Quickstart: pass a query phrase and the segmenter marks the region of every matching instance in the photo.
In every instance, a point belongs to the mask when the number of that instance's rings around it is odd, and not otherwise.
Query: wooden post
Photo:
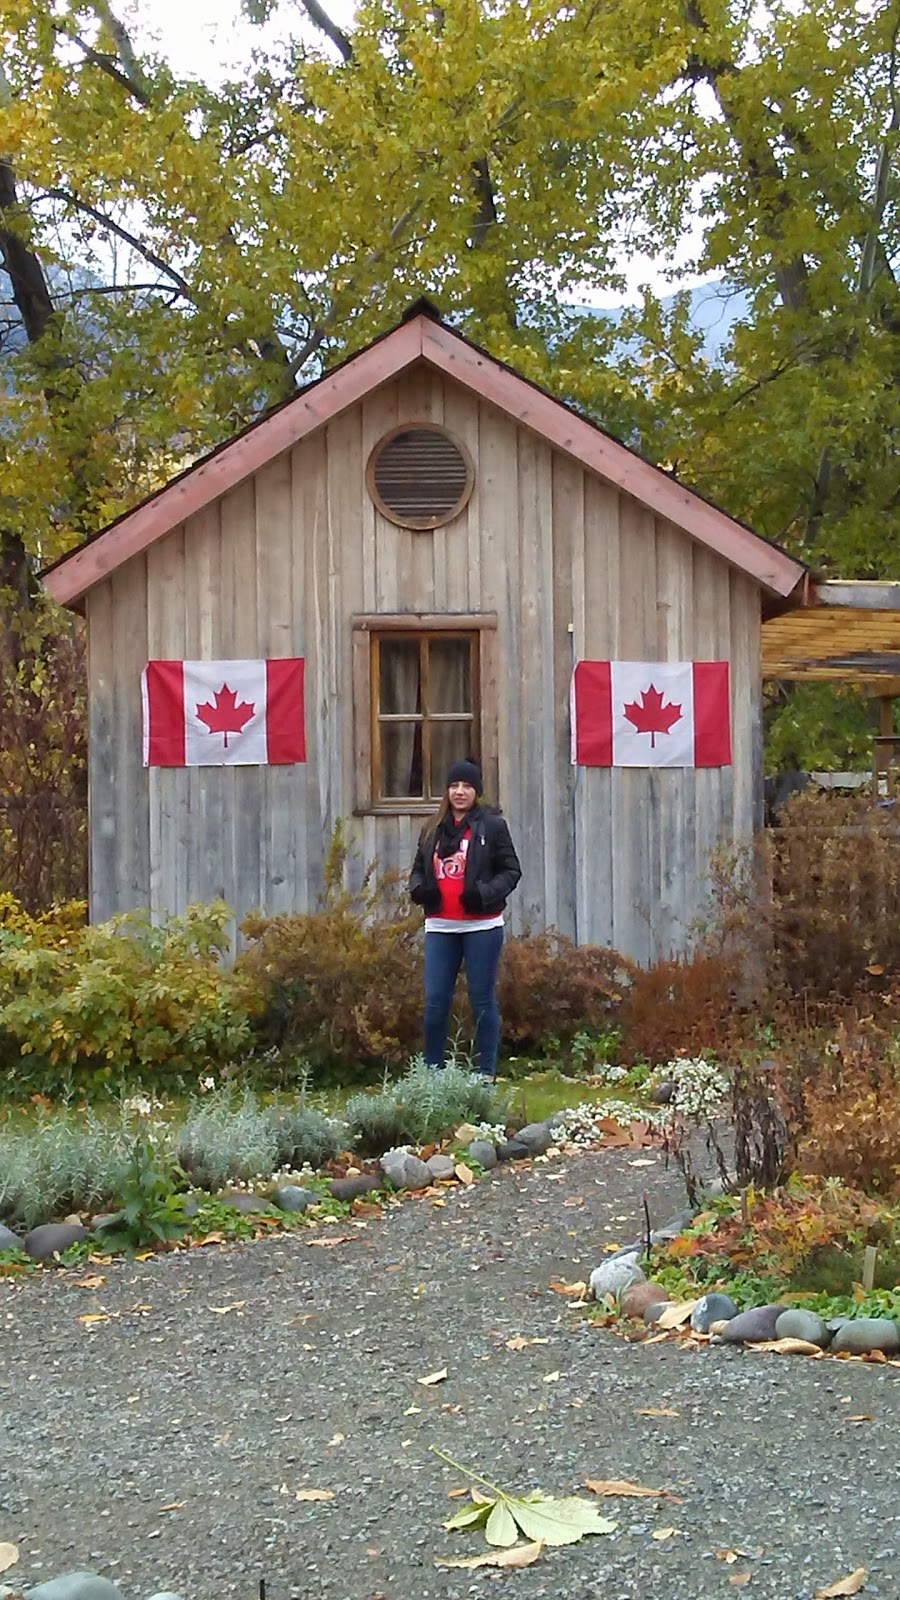
[[[865,1250],[862,1279],[862,1287],[867,1292],[872,1291],[874,1285],[877,1251],[875,1246],[867,1246]]]

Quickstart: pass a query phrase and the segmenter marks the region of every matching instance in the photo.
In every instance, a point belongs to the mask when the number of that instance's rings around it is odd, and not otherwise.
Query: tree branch
[[[103,26],[108,30],[114,41],[119,59],[129,84],[136,97],[146,104],[150,103],[152,96],[152,86],[139,61],[125,26],[113,12],[109,0],[91,0],[92,8]]]
[[[58,200],[79,212],[89,216],[105,230],[111,233],[133,249],[174,284],[185,298],[196,305],[196,298],[185,278],[169,265],[138,238],[108,216],[70,191],[62,189],[48,189],[43,192],[48,198]]]
[[[344,62],[349,64],[354,58],[353,46],[349,37],[330,17],[318,0],[302,0],[303,7],[314,24],[329,40],[339,52]]]

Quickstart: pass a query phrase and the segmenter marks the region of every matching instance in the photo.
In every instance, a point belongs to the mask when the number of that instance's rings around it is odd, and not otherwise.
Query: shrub
[[[214,1192],[230,1182],[247,1181],[272,1174],[279,1166],[279,1145],[276,1124],[270,1113],[262,1108],[256,1096],[248,1090],[241,1094],[226,1088],[212,1093],[201,1103],[194,1103],[187,1120],[176,1136],[175,1158],[194,1185]]]
[[[880,807],[868,796],[850,796],[807,791],[791,798],[783,809],[779,827],[770,831],[772,899],[771,938],[780,976],[788,991],[820,999],[851,995],[859,986],[878,987],[885,971],[900,971],[900,822],[892,810]]]
[[[640,1056],[656,1066],[678,1055],[701,1056],[708,1050],[721,1055],[738,1043],[748,1026],[739,1009],[736,991],[737,974],[731,958],[700,952],[691,957],[666,959],[646,969],[636,969],[622,1007],[623,1056],[631,1061]]]
[[[222,903],[196,908],[158,928],[134,916],[78,931],[69,942],[50,947],[28,932],[0,929],[0,1071],[14,1091],[25,1092],[97,1094],[130,1082],[149,1082],[154,1088],[177,1088],[210,1067],[222,1066],[250,1046],[249,1010],[254,1002],[249,986],[219,965],[230,914]]]
[[[380,1093],[362,1092],[350,1098],[343,1111],[352,1144],[364,1154],[379,1154],[392,1147],[409,1143],[420,1145],[447,1137],[461,1122],[496,1124],[505,1121],[506,1102],[490,1081],[480,1081],[467,1070],[451,1062],[442,1070],[433,1069],[418,1056],[411,1062],[405,1076],[393,1083],[385,1083]]]
[[[800,1144],[800,1159],[804,1171],[835,1177],[870,1194],[900,1195],[900,1080],[879,1088],[862,1086],[842,1092],[826,1084],[809,1087],[806,1099],[808,1131]]]
[[[118,1121],[100,1121],[89,1113],[82,1123],[62,1112],[50,1116],[42,1116],[35,1127],[24,1131],[0,1126],[0,1214],[7,1222],[27,1228],[70,1212],[102,1208],[115,1201],[125,1182],[134,1146],[134,1131],[126,1115]]]
[[[401,1063],[415,1047],[421,1028],[421,915],[403,897],[395,880],[378,875],[374,863],[367,869],[358,892],[341,887],[349,850],[338,826],[330,849],[323,895],[317,911],[269,918],[249,917],[242,925],[243,934],[254,943],[238,960],[237,973],[261,991],[264,1009],[256,1029],[259,1045],[304,1057],[315,1069],[349,1062]]]
[[[307,1165],[319,1170],[346,1148],[347,1136],[344,1125],[320,1111],[304,1105],[281,1108],[277,1104],[269,1110],[277,1148],[277,1166],[298,1169]]]
[[[585,1028],[597,1032],[614,1031],[634,968],[613,950],[598,946],[578,945],[555,930],[507,939],[500,963],[498,991],[504,1042],[520,1047],[537,1047],[550,1036],[561,1042],[569,1042]]]

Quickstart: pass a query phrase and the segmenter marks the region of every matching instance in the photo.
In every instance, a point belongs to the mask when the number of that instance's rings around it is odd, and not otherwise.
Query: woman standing
[[[443,1067],[452,997],[460,965],[465,963],[468,992],[475,1023],[479,1074],[495,1079],[501,1022],[496,997],[497,968],[503,941],[503,914],[507,898],[521,878],[520,865],[504,818],[479,800],[483,785],[481,768],[472,760],[454,762],[447,773],[447,787],[436,817],[422,831],[409,882],[410,897],[425,910],[425,982],[424,1053],[429,1065]]]

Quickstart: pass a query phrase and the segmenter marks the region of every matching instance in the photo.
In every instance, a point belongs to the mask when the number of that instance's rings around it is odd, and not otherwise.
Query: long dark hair
[[[438,809],[432,817],[428,818],[423,826],[420,837],[423,847],[433,843],[439,829],[452,810],[449,795],[449,785],[445,790]],[[477,793],[472,810],[483,803],[483,796]]]

